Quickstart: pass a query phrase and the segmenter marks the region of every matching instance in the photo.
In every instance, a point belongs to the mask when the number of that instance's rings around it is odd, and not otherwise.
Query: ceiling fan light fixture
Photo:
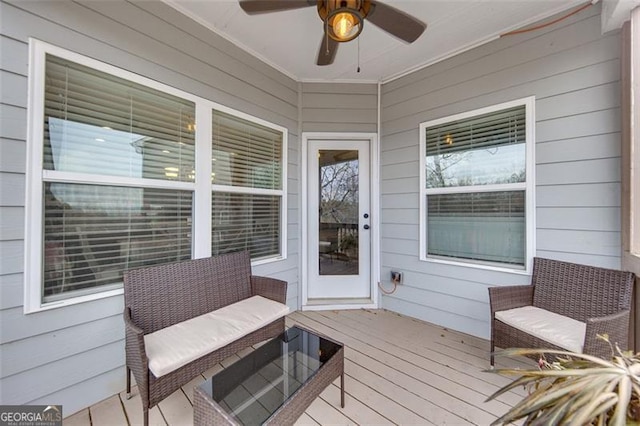
[[[346,42],[354,39],[361,33],[363,25],[363,21],[360,15],[356,11],[345,8],[341,8],[333,11],[328,17],[329,35],[335,40],[339,42]]]
[[[318,0],[318,13],[325,25],[325,30],[328,36],[335,41],[340,42],[348,42],[358,37],[362,31],[363,27],[364,21],[371,8],[371,0]]]

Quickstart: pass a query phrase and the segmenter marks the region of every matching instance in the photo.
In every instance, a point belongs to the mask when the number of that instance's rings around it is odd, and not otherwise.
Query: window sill
[[[453,260],[431,257],[423,257],[419,260],[431,263],[476,269],[514,274],[521,275],[530,275],[530,271],[526,269],[522,269],[505,266],[492,265],[480,263],[475,263]]]
[[[72,297],[71,298],[58,301],[42,303],[38,306],[30,307],[25,304],[24,310],[24,314],[31,314],[74,305],[87,302],[123,295],[125,289],[121,288],[113,289],[95,293],[80,296]]]
[[[254,260],[253,259],[251,263],[252,267],[268,264],[283,261],[287,259],[287,256],[278,255],[273,257],[263,258]]]

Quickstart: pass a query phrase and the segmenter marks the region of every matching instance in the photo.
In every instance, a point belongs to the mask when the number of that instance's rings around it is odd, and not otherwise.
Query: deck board
[[[488,374],[481,370],[488,367],[488,351],[483,352],[483,356],[476,364],[458,363],[452,362],[451,358],[441,353],[435,353],[431,349],[431,338],[422,336],[416,337],[411,340],[404,339],[396,329],[386,330],[378,324],[364,324],[351,320],[343,315],[335,313],[331,314],[323,314],[323,316],[346,325],[356,333],[361,333],[366,342],[380,348],[390,348],[387,352],[393,356],[408,362],[435,376],[435,379],[427,381],[440,389],[456,396],[472,402],[479,396],[483,401],[500,387],[511,380],[495,375]],[[497,399],[510,407],[518,402],[520,398],[517,394],[510,393]],[[472,389],[474,393],[470,394],[463,389],[458,389],[457,385]],[[498,408],[501,413],[505,406],[498,404]],[[478,373],[474,376],[470,373]],[[468,395],[472,400],[467,399]]]
[[[120,399],[119,395],[115,395],[89,408],[92,425],[99,426],[108,426],[122,424],[127,424],[128,421]]]
[[[142,424],[143,418],[142,405],[138,391],[137,386],[132,386],[131,398],[127,399],[126,396],[126,391],[122,391],[119,395],[128,419],[129,424],[134,425]],[[151,426],[166,426],[167,424],[157,405],[149,411],[149,422]]]
[[[373,424],[381,424],[390,423],[389,419],[383,416],[372,408],[364,403],[360,401],[361,396],[356,389],[348,389],[346,384],[345,387],[350,391],[345,391],[345,406],[342,410],[346,416],[353,420],[355,423],[372,425]],[[335,407],[339,407],[340,403],[340,392],[339,381],[336,381],[323,392],[321,396],[326,402]]]
[[[168,425],[187,425],[193,422],[193,406],[181,388],[179,389],[158,404],[160,410]]]
[[[320,424],[307,415],[309,414],[303,413],[299,419],[298,419],[294,425],[295,426],[317,426]]]
[[[489,342],[475,337],[451,331],[429,324],[425,325],[422,321],[400,316],[394,312],[364,310],[364,311],[339,311],[340,321],[350,328],[357,330],[366,335],[380,336],[384,333],[389,342],[419,354],[441,366],[445,366],[462,375],[464,384],[469,379],[476,378],[500,388],[512,380],[495,374],[487,374],[484,370],[488,368],[489,350]],[[532,367],[531,361],[526,359],[506,359],[497,357],[495,366],[502,367]],[[440,338],[448,340],[456,340],[455,344],[448,342],[437,342]],[[516,390],[515,395],[524,396],[524,391]],[[356,322],[348,322],[345,318],[354,318]],[[433,367],[434,371],[443,367]],[[480,353],[475,351],[481,349]],[[359,316],[353,313],[358,312]]]
[[[346,405],[343,410],[340,406],[339,379],[330,385],[308,408],[298,420],[296,425],[353,424],[472,424],[481,425],[488,424],[520,400],[525,391],[516,389],[489,403],[485,402],[487,396],[511,380],[485,371],[488,367],[489,342],[488,341],[384,310],[349,310],[351,311],[294,312],[287,317],[286,326],[300,325],[326,335],[345,344],[345,375]],[[105,424],[142,424],[142,410],[139,396],[134,386],[131,399],[127,400],[123,392],[65,419],[64,426],[91,426]],[[192,425],[193,407],[193,388],[250,352],[250,348],[223,361],[194,379],[150,411],[150,424],[155,425]],[[497,359],[497,366],[532,366],[531,362],[519,359]]]
[[[384,350],[401,354],[401,350],[379,341],[371,345],[336,330],[332,332],[329,326],[324,326],[321,321],[312,321],[305,313],[295,320],[303,325],[333,337],[345,344],[345,357],[356,365],[375,373],[372,377],[366,377],[372,387],[383,392],[388,392],[390,398],[396,398],[400,400],[402,404],[413,402],[411,396],[402,391],[403,389],[418,396],[419,400],[412,404],[413,413],[420,411],[426,420],[436,416],[435,424],[442,424],[442,420],[459,423],[469,422],[477,424],[489,424],[495,417],[445,392],[429,383],[438,376],[411,364],[399,357],[392,355]],[[455,417],[447,415],[448,407],[456,407]],[[447,385],[442,379],[438,383]],[[404,394],[402,398],[398,398],[399,394]],[[366,378],[362,374],[357,377]],[[345,370],[350,374],[349,368]]]
[[[65,426],[82,426],[86,425],[91,424],[90,418],[89,409],[87,408],[65,418],[63,422]]]

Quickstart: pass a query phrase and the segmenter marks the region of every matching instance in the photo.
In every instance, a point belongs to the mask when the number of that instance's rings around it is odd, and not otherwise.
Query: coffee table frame
[[[340,347],[336,353],[325,363],[270,416],[263,424],[268,425],[274,425],[293,424],[319,395],[325,389],[336,379],[340,376],[341,392],[341,408],[345,407],[344,386],[344,347],[341,343],[303,327],[295,326],[300,329],[332,342]],[[197,385],[194,390],[194,425],[242,425],[227,412]],[[275,338],[280,339],[281,335]],[[257,347],[256,351],[261,350]]]

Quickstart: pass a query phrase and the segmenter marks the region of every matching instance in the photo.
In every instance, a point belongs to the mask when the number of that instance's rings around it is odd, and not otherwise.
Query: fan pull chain
[[[325,30],[326,44],[325,42],[326,48],[326,54],[328,57],[330,53],[329,50],[329,36],[328,31],[329,33],[328,27],[329,29],[328,19],[326,19],[325,22]]]
[[[358,37],[357,42],[357,73],[360,73],[360,37]]]

